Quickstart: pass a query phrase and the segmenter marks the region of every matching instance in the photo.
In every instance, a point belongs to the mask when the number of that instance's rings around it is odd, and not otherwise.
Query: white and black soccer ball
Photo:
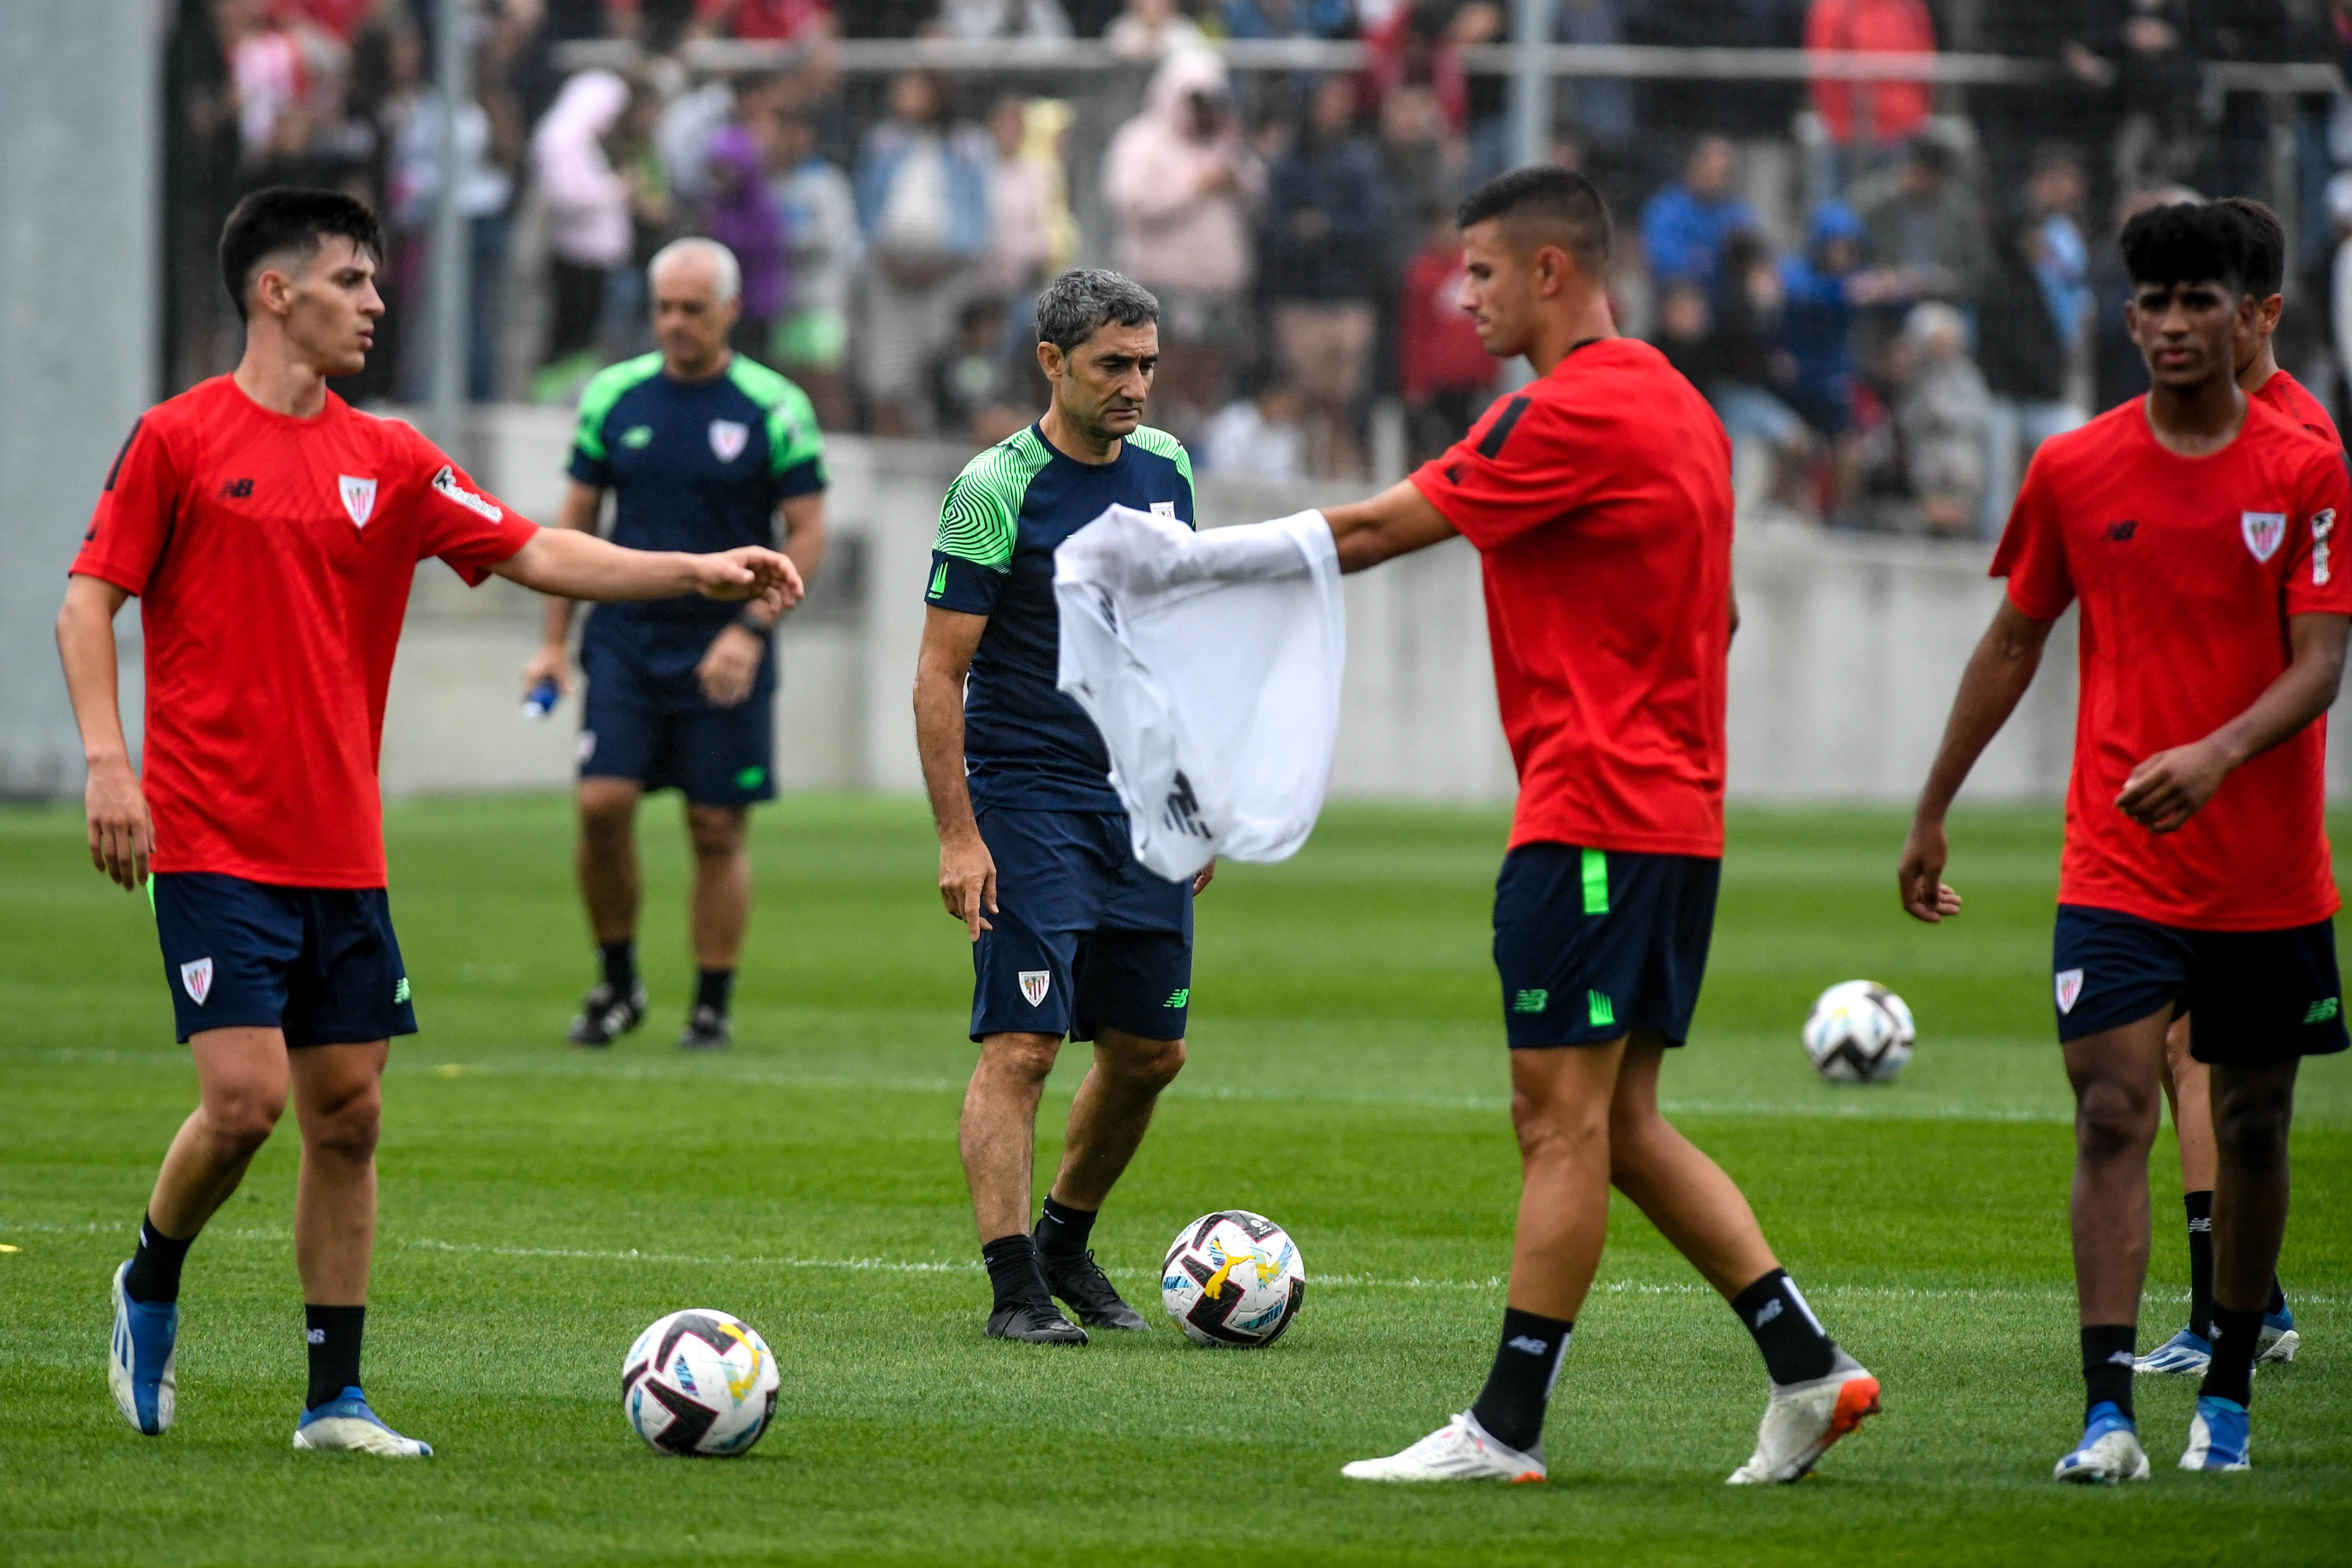
[[[1912,1057],[1916,1034],[1912,1013],[1901,998],[1876,982],[1853,979],[1830,988],[1818,998],[1802,1033],[1808,1058],[1823,1078],[1834,1082],[1887,1082],[1895,1078]]]
[[[1167,1253],[1162,1276],[1162,1301],[1185,1336],[1202,1345],[1244,1348],[1269,1345],[1286,1331],[1301,1310],[1306,1286],[1303,1261],[1297,1247],[1282,1228],[1264,1217],[1245,1211],[1229,1210],[1209,1214],[1184,1227]]]
[[[703,1457],[734,1457],[748,1451],[769,1427],[782,1379],[774,1356],[761,1336],[733,1315],[709,1309],[689,1309],[663,1317],[641,1333],[625,1357],[622,1388],[623,1409],[633,1429],[661,1454]]]

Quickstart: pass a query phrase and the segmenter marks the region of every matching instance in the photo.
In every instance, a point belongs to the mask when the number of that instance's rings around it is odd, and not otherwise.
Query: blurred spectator
[[[1465,277],[1462,241],[1449,211],[1440,205],[1423,209],[1423,244],[1405,264],[1398,316],[1399,376],[1412,462],[1425,461],[1459,440],[1492,398],[1498,362],[1486,352],[1469,317],[1458,302]]]
[[[830,36],[835,25],[830,0],[723,0],[719,9],[727,35],[740,39],[786,42],[807,41]]]
[[[1380,167],[1370,148],[1355,133],[1356,94],[1349,79],[1333,75],[1318,85],[1295,144],[1269,171],[1261,277],[1285,378],[1308,402],[1309,468],[1318,474],[1359,476],[1363,473],[1363,455],[1351,429],[1351,416],[1364,392],[1364,375],[1373,336],[1384,216]]]
[[[1125,10],[1104,30],[1104,40],[1115,54],[1132,59],[1154,58],[1173,51],[1206,48],[1206,41],[1197,25],[1179,9],[1175,0],[1129,0]]]
[[[709,158],[713,141],[738,112],[738,89],[722,78],[715,78],[670,99],[658,112],[653,138],[674,197],[697,205],[709,198]],[[757,107],[768,96],[766,78],[745,78],[739,90]]]
[[[1690,377],[1715,405],[1733,445],[1735,497],[1745,507],[1769,494],[1788,505],[1800,494],[1811,444],[1805,423],[1780,395],[1796,382],[1794,359],[1781,344],[1784,288],[1769,246],[1760,235],[1742,230],[1725,241],[1712,329],[1696,361],[1700,375]]]
[[[1727,239],[1736,232],[1759,233],[1763,226],[1754,211],[1730,193],[1736,166],[1734,151],[1727,139],[1705,135],[1692,147],[1679,182],[1659,192],[1643,209],[1641,229],[1654,278],[1662,286],[1683,280],[1695,281],[1712,290],[1717,287],[1720,256]]]
[[[1628,147],[1634,140],[1636,126],[1633,84],[1622,78],[1581,78],[1562,79],[1556,84],[1556,112],[1569,116],[1584,133],[1613,148]],[[1622,22],[1627,0],[1557,0],[1553,37],[1556,43],[1584,46],[1612,46],[1626,42]]]
[[[2103,41],[2114,53],[2114,93],[2122,119],[2115,146],[2115,176],[2118,188],[2130,192],[2197,178],[2203,148],[2202,77],[2192,35],[2189,0],[2124,0],[2122,20],[2112,36]]]
[[[458,156],[457,204],[468,232],[468,305],[467,395],[477,402],[489,400],[495,392],[496,351],[500,335],[513,183],[510,172],[494,159],[491,118],[479,102],[461,104],[456,119]],[[430,229],[440,192],[444,100],[436,89],[419,95],[394,149],[387,205],[395,229],[416,233]],[[426,333],[412,331],[404,335],[404,396],[420,402],[426,394],[431,372]],[[403,57],[414,56],[413,34],[401,47]],[[412,319],[422,322],[423,310],[412,307]]]
[[[1967,323],[1959,310],[1947,303],[1932,302],[1913,308],[1896,347],[1903,367],[1895,418],[1905,456],[1906,478],[1930,533],[1947,537],[1966,537],[1977,528],[1981,513],[1985,460],[1991,413],[1990,393],[1966,347]]]
[[[807,392],[824,428],[838,430],[851,425],[851,408],[843,368],[847,353],[853,284],[863,247],[855,193],[846,173],[819,153],[814,127],[804,119],[779,116],[776,124],[776,167],[770,187],[783,215],[788,251],[788,308],[773,340],[776,365]]]
[[[1926,81],[1850,81],[1818,76],[1810,83],[1812,104],[1826,128],[1840,167],[1830,172],[1838,176],[1822,188],[1831,192],[1843,190],[1845,181],[1879,165],[1890,152],[1917,131],[1933,108],[1933,86]],[[1827,55],[1856,53],[1934,55],[1936,48],[1933,23],[1924,0],[1812,0],[1806,20],[1805,47]]]
[[[1226,35],[1238,40],[1294,37],[1344,37],[1353,30],[1356,19],[1351,0],[1224,0],[1217,11]]]
[[[1007,96],[998,102],[988,121],[995,155],[990,169],[988,193],[989,231],[978,272],[979,287],[1016,310],[1039,289],[1056,240],[1053,169],[1028,152],[1028,104],[1018,96]],[[1064,224],[1068,221],[1066,208],[1059,215]]]
[[[968,299],[958,311],[957,340],[932,370],[932,390],[939,429],[982,447],[992,445],[1026,426],[1036,414],[1017,397],[1003,328],[1008,305],[1003,298],[983,295]]]
[[[578,364],[584,373],[593,373],[609,276],[632,259],[631,191],[607,155],[604,139],[620,122],[632,97],[627,82],[612,72],[597,68],[571,77],[532,135],[531,153],[534,173],[549,211],[552,316],[541,365],[551,368]]]
[[[1873,265],[1905,273],[1912,291],[1969,305],[1981,288],[1990,258],[1983,228],[1973,196],[1958,174],[1953,149],[1934,135],[1923,132],[1908,141],[1900,166],[1856,183],[1852,202],[1866,231]]]
[[[1368,58],[1362,89],[1376,113],[1392,94],[1411,88],[1427,90],[1442,113],[1448,131],[1458,136],[1467,131],[1470,121],[1470,88],[1456,32],[1469,16],[1469,26],[1482,33],[1491,33],[1495,22],[1490,6],[1463,6],[1458,0],[1409,0],[1380,25],[1366,31]]]
[[[983,39],[1061,40],[1073,37],[1070,21],[1057,0],[941,0],[939,20],[940,34],[952,38]]]
[[[1843,203],[1829,202],[1814,208],[1803,254],[1787,256],[1780,265],[1784,298],[1780,343],[1790,358],[1794,373],[1784,396],[1815,431],[1832,438],[1844,434],[1850,420],[1849,402],[1853,368],[1852,340],[1863,232],[1859,218]]]
[[[1244,394],[1210,417],[1193,445],[1203,472],[1273,481],[1296,481],[1307,476],[1307,434],[1303,422],[1307,401],[1262,361],[1251,366]]]
[[[1117,131],[1103,160],[1103,193],[1115,219],[1114,266],[1160,296],[1162,358],[1154,390],[1160,421],[1181,434],[1206,413],[1217,393],[1225,359],[1247,336],[1244,305],[1251,272],[1248,207],[1264,191],[1264,172],[1241,136],[1222,61],[1205,51],[1179,49],[1168,55],[1153,74],[1144,110]]]
[[[891,87],[890,116],[867,133],[856,176],[859,212],[866,240],[866,310],[857,361],[874,429],[884,435],[904,435],[929,424],[925,380],[929,365],[954,337],[956,311],[968,287],[970,270],[988,240],[988,152],[968,132],[950,131],[944,85],[931,73],[915,70],[898,77]]]
[[[1717,380],[1712,361],[1714,314],[1708,290],[1693,280],[1684,278],[1665,284],[1658,303],[1654,344],[1671,365],[1703,393]]]
[[[707,155],[707,189],[703,226],[709,236],[732,250],[740,267],[739,313],[730,334],[730,347],[759,362],[771,362],[774,330],[785,312],[787,277],[783,218],[768,183],[768,170],[776,139],[773,114],[762,114],[757,130],[739,120],[725,125],[713,138]]]
[[[2050,242],[2044,218],[2028,211],[1995,235],[1992,267],[1979,308],[1986,326],[1978,355],[1990,399],[1980,533],[1996,535],[2015,496],[2023,467],[2043,440],[2081,424],[2085,415],[2067,400],[2068,367],[2083,313],[2073,291],[2048,286],[2044,265]]]

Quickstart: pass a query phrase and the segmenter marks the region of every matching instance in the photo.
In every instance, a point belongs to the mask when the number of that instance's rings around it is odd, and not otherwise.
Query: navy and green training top
[[[822,437],[810,400],[793,382],[738,353],[720,375],[687,383],[664,373],[662,354],[654,351],[607,368],[593,378],[583,393],[569,473],[573,480],[615,492],[614,542],[632,549],[703,553],[775,542],[774,512],[781,502],[826,487]],[[621,640],[651,674],[689,675],[718,631],[738,617],[741,605],[691,595],[667,600],[597,605],[584,636]]]
[[[1145,426],[1124,439],[1118,457],[1108,465],[1086,465],[1055,451],[1034,424],[973,457],[950,489],[942,507],[926,600],[931,606],[990,617],[974,653],[966,689],[964,746],[968,783],[974,808],[1119,811],[1122,805],[1108,782],[1109,758],[1098,731],[1076,703],[1058,689],[1058,609],[1053,590],[1054,551],[1066,538],[1115,504],[1171,517],[1194,527],[1193,479],[1188,455],[1175,437]]]

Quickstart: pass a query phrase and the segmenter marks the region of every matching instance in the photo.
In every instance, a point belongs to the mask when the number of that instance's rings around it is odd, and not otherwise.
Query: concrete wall
[[[1904,800],[1916,790],[1937,737],[1959,669],[1999,599],[1980,547],[1834,536],[1766,521],[1744,526],[1736,564],[1744,622],[1731,661],[1731,786],[1742,799]],[[838,550],[817,599],[782,632],[778,777],[789,786],[920,788],[908,704],[938,500],[967,454],[940,445],[835,439],[830,512]],[[1507,800],[1515,783],[1496,717],[1475,554],[1458,541],[1348,580],[1349,655],[1333,789],[1341,795],[1428,799]],[[536,602],[503,582],[467,593],[444,568],[424,567],[394,690],[383,768],[391,792],[552,786],[567,778],[577,717],[572,706],[540,727],[518,720],[516,674],[537,637]],[[2042,681],[1979,768],[1970,793],[1978,799],[2045,799],[2062,792],[2071,749],[2074,674],[2071,616],[2053,638]],[[553,516],[569,425],[560,410],[487,409],[474,441],[478,476],[531,516]],[[1255,520],[1355,495],[1355,487],[1243,486],[1203,476],[1199,495],[1205,526]]]
[[[81,538],[100,478],[153,390],[155,371],[155,17],[152,0],[8,0],[0,26],[0,798],[79,793],[83,777],[81,752],[59,677],[52,632],[68,567]]]

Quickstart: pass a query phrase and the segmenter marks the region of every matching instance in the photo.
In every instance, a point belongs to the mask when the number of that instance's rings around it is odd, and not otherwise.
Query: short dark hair
[[[1455,214],[1456,226],[1464,230],[1486,220],[1528,218],[1548,225],[1564,233],[1566,247],[1581,270],[1597,278],[1604,271],[1611,251],[1611,223],[1606,204],[1591,181],[1580,172],[1550,165],[1537,165],[1513,170],[1487,180],[1471,191],[1462,201]]]
[[[2118,245],[2127,275],[2135,285],[2220,281],[2242,293],[2250,281],[2248,224],[2240,214],[2218,202],[2180,202],[2155,205],[2134,215],[2122,231]]]
[[[237,204],[224,225],[218,250],[223,280],[241,320],[247,316],[247,295],[258,267],[268,256],[299,250],[307,260],[330,236],[344,236],[373,259],[381,261],[385,248],[376,214],[362,202],[336,191],[276,186],[254,192]]]
[[[1120,273],[1100,268],[1079,268],[1066,271],[1049,283],[1037,298],[1034,320],[1036,338],[1041,342],[1049,342],[1066,354],[1085,341],[1107,324],[1129,327],[1158,323],[1160,305],[1153,294]]]
[[[2245,196],[2221,197],[2214,204],[2230,210],[2239,218],[2246,235],[2246,290],[2261,299],[2282,292],[2284,279],[2286,243],[2285,230],[2276,214],[2263,203]]]

